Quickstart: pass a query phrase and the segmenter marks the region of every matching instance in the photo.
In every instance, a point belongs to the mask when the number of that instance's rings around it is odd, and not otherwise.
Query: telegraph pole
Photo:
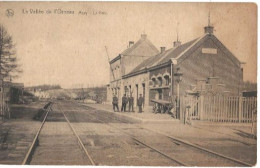
[[[115,78],[113,70],[110,63],[110,60],[108,52],[106,45],[105,47],[107,56],[109,65],[110,65],[111,72],[113,76],[114,81],[115,79]]]
[[[3,116],[4,114],[4,107],[3,109],[4,103],[4,86],[3,82],[4,83],[3,79],[2,70],[2,63],[1,65],[2,59],[2,52],[0,55],[0,76],[1,80],[0,78],[1,84],[1,90],[2,94],[1,99],[1,105],[2,103],[1,108],[1,112]],[[0,43],[4,43],[3,42],[3,29],[1,29],[0,35],[1,39]],[[1,46],[1,50],[0,51],[2,51],[2,44],[0,46]]]

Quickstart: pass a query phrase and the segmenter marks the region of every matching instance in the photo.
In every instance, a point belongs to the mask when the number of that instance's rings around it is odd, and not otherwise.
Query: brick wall
[[[228,55],[224,52],[222,48],[217,45],[213,40],[209,38],[209,39],[199,46],[195,46],[197,47],[195,51],[191,51],[190,55],[186,57],[185,56],[181,57],[178,61],[178,65],[183,73],[182,81],[180,85],[180,94],[183,95],[187,89],[190,89],[190,84],[196,84],[196,79],[205,79],[210,76],[213,76],[213,72],[216,77],[219,77],[219,81],[221,84],[225,84],[225,89],[229,91],[236,96],[241,91],[240,86],[242,83],[242,71],[241,69],[234,60],[230,59],[230,55]],[[217,49],[217,54],[208,54],[202,53],[202,48],[213,48]],[[176,87],[175,89],[174,88],[176,94]]]
[[[145,108],[149,103],[149,73],[143,73],[138,75],[126,78],[122,80],[123,88],[123,90],[126,86],[130,92],[130,87],[131,87],[131,91],[134,98],[134,105],[136,108],[137,102],[137,100],[140,94],[142,94],[145,99],[144,106],[145,104]],[[127,93],[128,95],[129,93],[129,92]]]
[[[119,59],[117,60],[110,65],[111,66],[110,71],[110,81],[112,81],[116,80],[121,79],[122,75],[122,72],[121,59]],[[111,70],[112,68],[113,72]]]
[[[140,63],[149,58],[150,57],[144,56],[123,56],[123,61],[122,59],[124,66],[124,70],[123,68],[122,74],[125,75],[129,73],[140,64]]]

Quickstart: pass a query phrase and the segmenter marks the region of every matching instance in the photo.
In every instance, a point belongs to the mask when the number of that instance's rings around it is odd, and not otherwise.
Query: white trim
[[[170,73],[169,72],[165,72],[163,75],[163,77],[168,76],[170,77]]]
[[[153,79],[155,79],[155,81],[157,77],[154,75],[150,78]]]
[[[207,35],[209,34],[205,34],[197,40],[189,47],[180,54],[175,58],[176,60],[180,58],[180,57],[190,49],[198,42]]]
[[[175,58],[171,58],[171,61],[173,65],[177,65],[177,59]]]
[[[157,76],[157,80],[160,76],[163,80],[163,75],[162,74],[158,74]]]

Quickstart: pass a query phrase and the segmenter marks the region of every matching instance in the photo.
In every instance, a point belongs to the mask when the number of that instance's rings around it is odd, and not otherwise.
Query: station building
[[[151,108],[152,105],[151,100],[162,100],[172,102],[176,99],[177,91],[177,84],[179,84],[179,95],[181,96],[186,94],[188,90],[197,85],[198,81],[205,80],[214,80],[219,84],[221,84],[231,95],[238,95],[242,92],[241,88],[243,81],[243,71],[242,64],[221,42],[213,33],[214,26],[207,25],[209,26],[204,27],[204,33],[202,36],[192,40],[183,44],[178,40],[173,43],[173,48],[166,50],[165,47],[161,47],[161,51],[159,53],[144,60],[138,65],[136,64],[131,66],[132,71],[126,71],[121,74],[120,83],[121,88],[123,88],[122,93],[127,93],[129,89],[134,93],[136,101],[136,95],[142,92],[145,97],[145,108]],[[178,72],[181,72],[182,76],[181,82],[176,80]],[[110,85],[112,85],[111,81]]]
[[[145,87],[148,85],[148,74],[141,75],[134,79],[130,80],[125,80],[124,81],[123,76],[129,73],[137,66],[142,62],[147,59],[159,53],[158,49],[151,43],[146,34],[142,34],[140,39],[135,43],[133,42],[135,41],[129,41],[129,44],[127,49],[126,49],[122,52],[116,57],[110,61],[110,82],[107,87],[107,100],[112,103],[112,98],[115,93],[119,99],[119,104],[121,104],[121,99],[124,94],[128,94],[132,93],[134,97],[135,101],[136,100],[139,93],[145,93],[145,91],[149,87]],[[143,81],[146,80],[146,82]]]

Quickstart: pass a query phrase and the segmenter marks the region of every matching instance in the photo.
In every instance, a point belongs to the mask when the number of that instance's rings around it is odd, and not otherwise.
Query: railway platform
[[[133,120],[137,122],[146,123],[178,123],[181,122],[177,119],[175,119],[168,114],[155,114],[151,112],[145,111],[141,113],[136,112],[114,112],[113,109],[112,105],[104,104],[86,104],[80,103],[80,104],[88,106],[101,110],[105,110],[105,111],[113,113],[118,115],[121,116],[125,117],[131,120]]]
[[[242,139],[251,141],[253,137],[252,130],[252,123],[244,123],[216,122],[206,121],[196,120],[192,120],[192,126],[187,127],[186,129],[190,128],[188,127],[199,129],[205,129],[203,130],[219,133],[224,134]],[[137,113],[138,112],[131,113],[133,112],[115,112],[112,110],[112,105],[104,104],[84,104],[86,105],[97,109],[104,110],[108,112],[111,112],[120,116],[123,116],[130,119],[130,120],[134,120],[138,122],[145,123],[150,124],[148,123],[167,124],[179,124],[180,120],[172,118],[170,115],[166,114],[155,114],[151,112]]]
[[[242,139],[243,138],[246,142],[248,138],[251,141],[253,137],[251,136],[252,134],[252,123],[234,123],[224,122],[226,123],[216,122],[204,121],[196,120],[192,120],[192,124],[190,127],[190,125],[184,128],[186,129],[193,128],[198,129],[202,129],[206,131],[210,131],[212,132],[224,134]],[[102,110],[116,114],[120,116],[124,116],[130,119],[131,120],[135,120],[140,122],[141,123],[151,124],[155,123],[160,124],[179,124],[180,120],[172,118],[170,115],[166,114],[155,114],[151,112],[137,113],[138,112],[131,113],[133,112],[115,112],[112,110],[112,106],[107,104],[83,104],[97,109]],[[180,128],[182,125],[184,124],[180,124]]]

